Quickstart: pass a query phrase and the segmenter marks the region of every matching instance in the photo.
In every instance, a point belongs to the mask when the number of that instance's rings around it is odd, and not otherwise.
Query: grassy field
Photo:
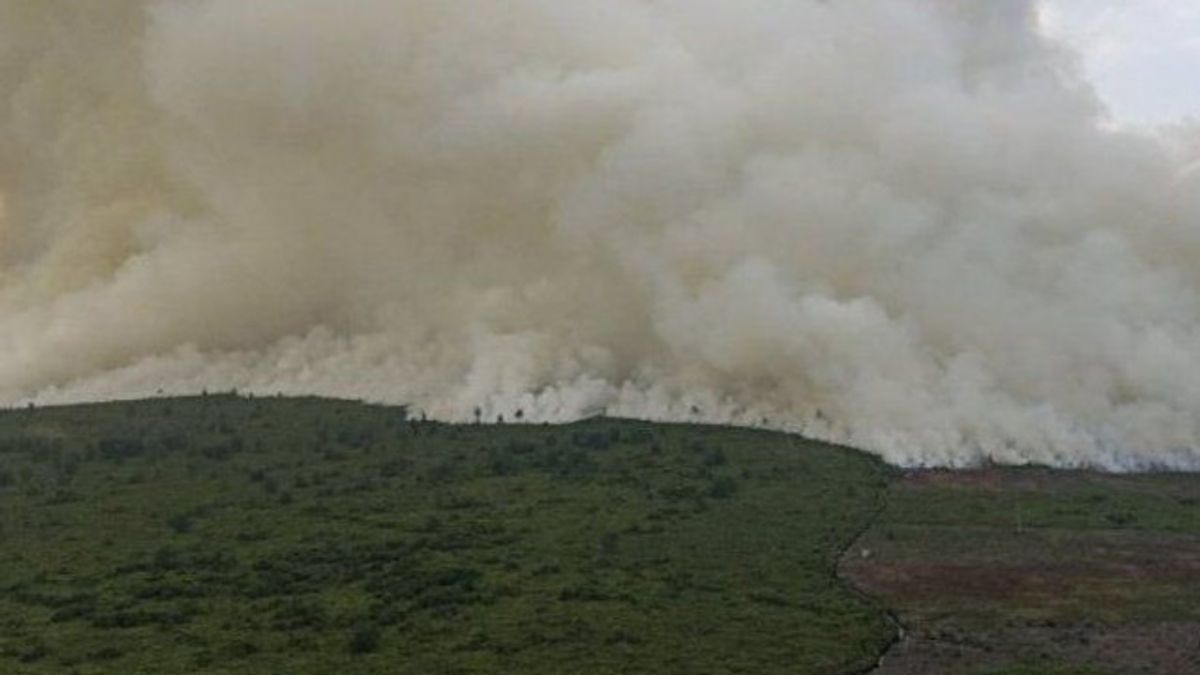
[[[321,400],[210,396],[0,413],[0,673],[340,673],[846,673],[867,671],[894,636],[886,616],[874,602],[847,587],[835,574],[836,559],[878,513],[892,472],[866,455],[777,433],[601,420],[565,426],[451,426],[407,420],[402,409]]]

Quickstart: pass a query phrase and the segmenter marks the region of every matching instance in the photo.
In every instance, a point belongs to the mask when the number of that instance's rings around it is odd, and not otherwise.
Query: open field
[[[445,425],[407,419],[402,409],[314,399],[251,399],[222,395],[0,413],[0,673],[745,673],[834,674],[870,672],[885,651],[881,674],[1091,675],[1200,673],[1200,481],[1189,475],[1114,476],[1035,469],[992,469],[970,472],[899,472],[855,451],[770,432],[609,420],[564,425]]]
[[[1151,673],[1155,675],[1191,675],[1200,671],[1200,478],[1176,474],[1120,476],[1023,468],[956,473],[947,471],[913,472],[898,479],[889,490],[889,505],[870,531],[847,552],[840,569],[860,587],[894,609],[907,629],[907,637],[888,657],[879,675],[975,672],[1024,673]]]

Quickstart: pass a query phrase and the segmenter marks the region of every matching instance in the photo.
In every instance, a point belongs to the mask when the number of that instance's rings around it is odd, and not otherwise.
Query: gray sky
[[[1108,104],[1116,122],[1128,124],[1155,124],[1169,122],[1188,116],[1200,118],[1200,0],[1043,0],[1041,19],[1044,30],[1071,43],[1082,53],[1088,75]]]

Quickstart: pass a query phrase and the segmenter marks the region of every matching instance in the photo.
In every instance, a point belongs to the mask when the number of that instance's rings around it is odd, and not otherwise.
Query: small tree
[[[351,632],[349,644],[349,651],[353,654],[363,654],[375,652],[378,649],[380,640],[380,632],[378,627],[373,624],[367,623],[362,623],[355,626]]]

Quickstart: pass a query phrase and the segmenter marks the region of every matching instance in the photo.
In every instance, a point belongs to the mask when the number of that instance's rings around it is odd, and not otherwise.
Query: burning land
[[[0,0],[0,675],[404,675],[652,673],[656,675],[1196,675],[1200,668],[1200,121],[1196,115],[1200,5],[1194,0],[1106,3],[1077,0],[255,0]]]

